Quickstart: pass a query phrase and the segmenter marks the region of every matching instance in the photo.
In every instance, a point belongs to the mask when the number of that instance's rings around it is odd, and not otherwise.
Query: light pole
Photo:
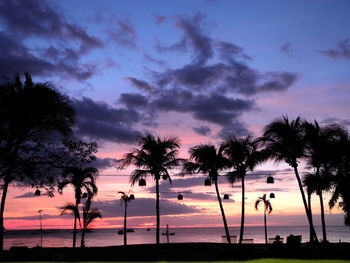
[[[38,211],[39,215],[40,231],[41,243],[41,248],[43,245],[43,235],[42,220],[42,214],[43,210],[40,210]]]

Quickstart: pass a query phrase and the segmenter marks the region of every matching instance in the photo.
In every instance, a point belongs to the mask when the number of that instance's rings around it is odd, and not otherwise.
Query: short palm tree
[[[130,180],[133,185],[141,179],[151,176],[153,177],[156,183],[156,216],[157,220],[156,239],[156,243],[160,244],[160,221],[159,198],[159,183],[160,179],[171,181],[170,175],[167,169],[172,169],[177,167],[182,163],[182,159],[177,158],[179,146],[179,140],[175,137],[169,137],[161,138],[148,134],[139,138],[138,148],[134,148],[132,152],[125,154],[121,162],[120,168],[123,168],[131,164],[142,169],[137,169],[133,171],[130,177]]]
[[[286,117],[283,116],[283,118],[272,122],[265,127],[263,136],[260,140],[262,141],[272,158],[277,161],[284,161],[293,168],[298,184],[308,221],[313,239],[313,241],[318,242],[317,236],[313,224],[310,210],[309,210],[298,169],[298,160],[305,157],[305,150],[306,144],[304,138],[304,132],[301,119],[299,117],[291,121]]]
[[[124,203],[124,229],[123,233],[124,237],[124,246],[128,245],[127,244],[127,213],[128,203],[132,200],[134,199],[134,195],[129,195],[124,192],[121,191],[117,192],[121,194],[121,199]]]
[[[83,168],[79,167],[71,167],[65,169],[64,174],[67,178],[60,182],[58,186],[58,190],[61,195],[63,193],[63,189],[69,185],[73,187],[75,195],[75,206],[78,211],[79,215],[79,205],[83,196],[83,190],[86,191],[87,197],[92,197],[96,195],[98,190],[95,181],[98,174],[98,170],[96,168],[92,167]],[[75,213],[74,225],[73,236],[73,246],[75,249],[76,245],[77,217]]]
[[[74,229],[76,229],[77,222],[78,222],[81,229],[81,225],[80,214],[79,209],[77,205],[73,203],[66,203],[65,206],[61,207],[61,215],[68,214],[72,214],[74,217]]]
[[[266,195],[265,193],[262,197],[258,197],[258,198],[255,203],[255,209],[258,210],[258,207],[260,203],[263,203],[264,205],[264,219],[265,237],[265,243],[268,244],[267,229],[267,225],[266,214],[270,214],[272,211],[272,206],[270,200],[269,201],[266,197]]]
[[[233,184],[237,180],[241,180],[242,190],[242,196],[241,219],[240,234],[239,243],[242,243],[244,232],[245,206],[245,178],[247,174],[247,171],[253,171],[256,166],[266,159],[263,152],[258,150],[258,141],[253,139],[250,135],[243,138],[231,138],[227,140],[223,143],[221,147],[224,154],[227,158],[229,162],[229,167],[235,169],[227,174],[229,181]]]
[[[196,173],[202,173],[209,177],[210,180],[215,184],[215,188],[221,212],[223,220],[226,235],[228,243],[231,243],[231,240],[226,219],[222,203],[219,192],[218,182],[219,171],[223,169],[227,168],[228,163],[226,159],[222,154],[222,151],[216,149],[216,147],[212,145],[200,145],[193,147],[189,150],[190,156],[190,161],[186,162],[183,167],[183,173],[187,173],[191,174]]]
[[[98,218],[102,219],[102,215],[99,209],[95,208],[91,208],[91,198],[92,197],[88,196],[87,200],[83,208],[83,221],[81,227],[81,235],[82,233],[81,240],[81,247],[85,247],[85,234],[86,232],[89,228],[90,224]]]

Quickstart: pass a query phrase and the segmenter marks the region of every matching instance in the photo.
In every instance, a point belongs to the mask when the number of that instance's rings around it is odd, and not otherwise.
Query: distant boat
[[[167,223],[166,228],[166,232],[163,232],[162,235],[167,236],[173,236],[176,234],[173,232],[169,232],[169,228]]]
[[[150,227],[149,229],[148,227],[146,231],[150,231]]]
[[[123,229],[119,229],[121,230],[118,230],[118,235],[120,235],[124,234],[124,230]],[[135,230],[133,229],[129,229],[129,228],[125,231],[128,232],[135,232]]]
[[[176,235],[176,233],[172,232],[169,233],[163,232],[162,235],[167,236],[167,235],[172,236]]]

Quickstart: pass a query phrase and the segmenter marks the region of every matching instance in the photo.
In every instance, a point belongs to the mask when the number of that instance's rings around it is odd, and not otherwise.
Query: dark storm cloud
[[[103,42],[95,37],[89,35],[84,29],[77,25],[68,22],[65,17],[53,8],[49,6],[47,2],[42,2],[31,0],[26,1],[0,1],[0,22],[4,30],[11,33],[0,32],[0,69],[3,74],[11,76],[16,73],[29,72],[33,75],[48,76],[55,75],[59,75],[66,78],[74,78],[80,80],[84,80],[89,78],[98,72],[96,65],[85,63],[80,63],[81,56],[93,49],[103,47]],[[30,48],[24,44],[27,38],[29,38],[41,41],[44,39],[48,46],[35,49]],[[79,47],[74,47],[69,46],[72,42]]]
[[[115,16],[111,17],[111,21],[113,25],[112,29],[109,34],[111,39],[116,43],[121,46],[133,48],[137,48],[136,41],[137,43],[138,37],[138,36],[132,24],[129,20],[128,18],[119,18]]]
[[[237,92],[246,95],[253,95],[261,92],[274,91],[283,91],[290,87],[296,80],[296,74],[287,72],[272,72],[263,74],[251,68],[238,59],[250,59],[250,57],[243,53],[243,49],[234,43],[223,41],[215,40],[206,35],[201,26],[204,22],[205,18],[203,14],[199,13],[192,18],[177,17],[175,25],[183,34],[181,39],[173,45],[165,47],[158,43],[156,48],[161,51],[181,51],[191,49],[193,58],[191,63],[177,69],[169,69],[163,72],[158,73],[154,73],[155,82],[160,88],[169,87],[183,87],[200,90],[217,89],[228,92]],[[211,64],[207,63],[216,53],[222,62]]]
[[[193,130],[200,135],[206,136],[210,134],[211,130],[210,127],[206,126],[201,126],[199,127],[192,127]]]
[[[290,87],[296,81],[297,75],[293,73],[285,72],[272,72],[261,74],[257,71],[240,62],[234,61],[233,60],[229,63],[220,63],[209,65],[186,65],[183,67],[178,69],[168,70],[164,72],[154,74],[157,86],[163,89],[166,87],[185,87],[202,91],[218,89],[225,92],[237,92],[246,95],[252,95],[263,92],[270,92],[283,91]]]
[[[183,31],[183,39],[178,43],[183,43],[184,45],[193,47],[193,59],[192,63],[197,64],[204,64],[207,60],[213,56],[212,41],[210,38],[203,34],[200,25],[204,18],[204,15],[200,13],[196,13],[198,14],[189,20],[187,19],[179,18],[177,22],[176,21],[176,26]]]
[[[140,120],[140,116],[138,112],[130,109],[114,108],[103,102],[96,102],[89,98],[84,97],[81,99],[75,99],[72,101],[77,113],[77,134],[88,137],[99,140],[99,139],[125,143],[135,142],[140,133],[136,130],[132,128],[132,125]]]
[[[126,106],[131,109],[136,108],[144,108],[148,105],[148,101],[147,97],[144,96],[139,94],[133,93],[124,93],[120,95],[119,101]]]
[[[94,65],[84,64],[79,64],[77,60],[76,61],[72,55],[68,62],[65,58],[67,54],[63,55],[60,50],[59,54],[53,54],[56,52],[52,48],[46,52],[51,52],[49,57],[42,58],[35,54],[28,48],[20,42],[13,39],[10,35],[0,32],[0,70],[3,75],[12,76],[17,73],[29,72],[33,75],[49,76],[57,74],[70,78],[74,78],[80,80],[84,80],[90,77],[96,73],[97,69]],[[72,50],[67,50],[64,52],[72,52]],[[56,59],[50,56],[56,56]]]
[[[96,158],[96,160],[92,162],[92,164],[91,165],[98,169],[102,169],[100,170],[107,169],[113,167],[115,167],[118,161],[117,159],[113,158]]]
[[[171,111],[190,114],[195,119],[218,125],[222,128],[218,135],[224,137],[231,135],[240,136],[248,134],[248,130],[240,119],[243,113],[256,110],[255,101],[246,97],[265,92],[277,92],[286,90],[295,83],[298,75],[288,72],[270,72],[262,73],[255,69],[248,66],[244,61],[250,59],[239,46],[231,42],[215,40],[208,36],[202,27],[205,22],[205,16],[199,13],[192,18],[187,18],[180,16],[175,16],[175,27],[181,31],[182,35],[180,40],[169,46],[163,46],[157,39],[157,50],[161,52],[182,51],[191,51],[192,59],[189,63],[177,68],[168,68],[159,72],[150,72],[151,76],[148,81],[130,77],[126,79],[135,87],[147,94],[148,103],[146,111],[152,111],[152,116],[156,116],[158,112],[167,112]],[[205,133],[207,129],[197,129],[196,132]],[[215,63],[210,63],[210,60],[216,58]]]
[[[152,198],[137,198],[137,194],[136,197],[129,205],[128,208],[128,216],[132,217],[141,216],[155,216],[155,206],[156,200]],[[182,214],[199,213],[203,211],[197,208],[178,203],[172,202],[168,200],[160,199],[160,215],[173,215]],[[109,217],[120,217],[124,216],[124,208],[122,205],[120,200],[113,200],[111,201],[95,201],[93,206],[99,208],[104,218]]]
[[[148,82],[141,80],[140,80],[136,78],[128,77],[124,79],[128,81],[132,84],[132,85],[142,91],[146,91],[148,93],[157,93],[157,89],[149,84]]]
[[[165,61],[157,59],[148,54],[149,53],[144,52],[143,55],[146,61],[151,62],[159,66],[165,66],[166,62],[165,64]]]
[[[67,22],[63,15],[59,13],[51,7],[45,2],[33,0],[19,1],[13,0],[15,1],[0,1],[0,19],[6,26],[9,31],[22,37],[31,37],[31,36],[64,40],[68,38],[79,41],[82,49],[100,48],[103,47],[102,41],[88,34],[84,29],[77,25]]]
[[[339,58],[350,59],[350,41],[348,38],[343,40],[338,43],[337,48],[333,49],[324,50],[320,50],[319,52],[324,55],[332,58],[339,59]]]
[[[294,74],[287,72],[271,72],[264,75],[265,81],[259,88],[257,91],[259,92],[268,91],[281,91],[285,90],[289,87],[295,82],[297,77],[296,74]]]
[[[232,122],[242,113],[253,109],[254,102],[249,100],[237,99],[228,97],[213,93],[208,95],[199,95],[194,98],[190,108],[196,118],[200,120],[205,120],[217,124],[224,126]]]

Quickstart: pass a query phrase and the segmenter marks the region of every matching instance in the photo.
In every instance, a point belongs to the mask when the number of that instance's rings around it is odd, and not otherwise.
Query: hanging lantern
[[[207,186],[211,186],[211,181],[208,177],[207,179],[205,179],[204,185]]]
[[[270,175],[267,179],[267,183],[269,184],[273,184],[274,182],[274,178],[271,176]]]
[[[270,198],[275,198],[275,194],[274,193],[270,193]]]
[[[183,195],[181,194],[179,194],[177,198],[179,200],[183,200]]]
[[[130,194],[129,198],[130,200],[134,200],[135,198],[134,194]]]
[[[86,192],[82,194],[82,198],[87,198],[88,196],[88,194]]]
[[[41,192],[38,188],[35,192],[35,196],[40,196],[41,194]]]
[[[229,195],[228,194],[224,194],[224,195],[223,199],[226,200],[230,199],[229,198]]]
[[[139,186],[146,186],[146,180],[144,179],[140,179],[139,182]]]

